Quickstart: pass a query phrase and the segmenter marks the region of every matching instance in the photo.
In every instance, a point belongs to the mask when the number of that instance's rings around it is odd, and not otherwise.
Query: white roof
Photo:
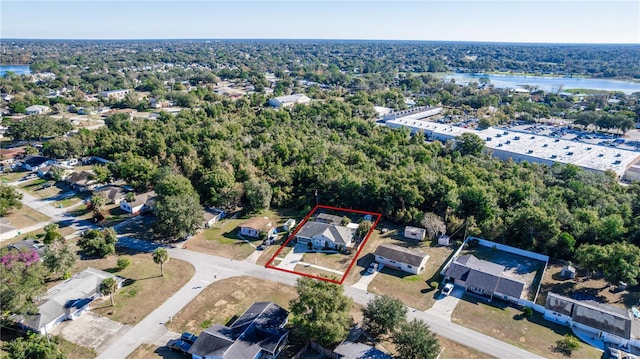
[[[48,106],[40,105],[33,105],[26,108],[26,111],[34,111],[36,110],[45,111],[49,110],[49,108]]]
[[[290,95],[277,97],[274,99],[278,101],[281,103],[289,103],[298,101],[301,99],[303,99],[308,96],[302,94],[294,94]]]
[[[509,153],[520,156],[518,158],[528,157],[531,162],[551,164],[555,162],[576,165],[586,169],[601,171],[613,170],[620,178],[632,164],[640,158],[640,153],[624,149],[556,138],[491,127],[482,131],[432,122],[416,120],[405,117],[385,122],[391,128],[408,127],[414,130],[421,130],[445,139],[454,138],[465,133],[473,133],[486,141],[486,148],[494,151],[495,155],[499,157],[497,152]]]

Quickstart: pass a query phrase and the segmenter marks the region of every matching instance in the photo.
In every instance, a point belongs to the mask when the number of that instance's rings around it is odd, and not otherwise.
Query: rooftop
[[[408,116],[385,122],[392,128],[403,127],[409,127],[413,129],[440,135],[449,139],[468,133],[476,134],[486,142],[486,148],[491,150],[507,152],[530,158],[535,161],[550,164],[557,163],[572,164],[588,169],[603,171],[611,170],[621,177],[630,166],[640,158],[640,153],[613,147],[599,145],[521,132],[502,129],[493,127],[480,131],[473,129],[419,120]]]
[[[417,267],[421,265],[425,257],[429,257],[428,255],[420,251],[407,248],[392,244],[380,244],[376,249],[374,253],[376,255],[399,262],[408,264]]]

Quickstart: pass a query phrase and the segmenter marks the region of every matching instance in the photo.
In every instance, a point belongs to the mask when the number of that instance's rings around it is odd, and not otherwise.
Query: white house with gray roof
[[[588,300],[577,300],[549,292],[545,302],[545,319],[569,326],[573,330],[577,329],[605,342],[618,345],[632,352],[640,353],[640,321],[636,320],[629,310]]]
[[[310,244],[314,248],[329,248],[337,250],[353,247],[354,243],[353,241],[356,229],[339,225],[332,224],[314,221],[307,221],[301,229],[297,232],[295,236],[298,243],[303,243]]]
[[[119,288],[125,279],[101,270],[90,268],[86,269],[63,282],[48,290],[46,294],[40,298],[38,305],[38,314],[28,317],[18,317],[12,318],[20,325],[38,333],[45,334],[62,321],[76,319],[88,309],[90,303],[101,296],[100,291],[100,285],[105,278],[115,278]]]
[[[505,275],[505,266],[495,263],[479,259],[472,255],[464,255],[456,257],[444,272],[445,279],[452,281],[457,285],[465,288],[465,290],[469,291],[492,298],[497,298],[515,303],[522,298],[526,286],[523,282]]]
[[[413,274],[417,274],[424,270],[427,261],[429,257],[428,255],[420,251],[407,248],[392,244],[382,244],[377,247],[374,253],[375,260],[387,267]]]

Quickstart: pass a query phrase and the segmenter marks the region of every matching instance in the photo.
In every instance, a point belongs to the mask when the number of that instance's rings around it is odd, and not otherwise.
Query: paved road
[[[109,346],[97,357],[101,359],[124,358],[136,349],[141,343],[156,343],[165,335],[167,331],[164,325],[170,318],[174,316],[203,290],[211,282],[226,278],[237,276],[251,276],[294,286],[299,276],[286,272],[268,269],[246,261],[238,261],[183,249],[169,248],[170,257],[186,261],[192,264],[195,268],[195,274],[188,283],[123,336],[111,342]],[[486,353],[498,358],[542,359],[542,357],[498,340],[494,338],[446,321],[435,315],[408,308],[408,319],[418,318],[429,324],[432,330],[442,336],[454,341]],[[345,293],[357,303],[366,305],[375,295],[366,291],[351,287],[345,287]],[[151,248],[142,245],[141,241],[132,241],[128,239],[118,243],[147,251]]]
[[[74,219],[76,218],[66,216],[66,212],[83,205],[83,201],[69,207],[59,208],[54,206],[53,203],[64,198],[73,196],[76,193],[72,191],[66,194],[62,194],[57,200],[43,199],[36,197],[18,188],[15,189],[23,195],[22,203],[27,206],[50,217],[49,221],[44,221],[28,227],[18,229],[22,234],[32,232],[40,229],[51,223],[59,223],[60,227],[72,226],[76,231],[72,236],[88,228],[94,228],[95,226],[91,221]],[[0,240],[10,239],[2,237]]]

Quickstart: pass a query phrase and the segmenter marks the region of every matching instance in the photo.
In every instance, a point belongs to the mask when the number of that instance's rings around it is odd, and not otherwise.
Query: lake
[[[31,73],[30,68],[30,66],[26,65],[0,65],[0,76],[4,76],[8,71],[10,71],[18,75],[29,74]]]
[[[520,75],[487,74],[475,73],[456,73],[443,76],[446,81],[454,79],[456,83],[460,83],[479,82],[480,78],[487,77],[494,86],[500,88],[522,88],[526,85],[535,86],[547,92],[556,91],[562,86],[563,90],[572,89],[585,89],[615,91],[623,92],[629,94],[636,92],[640,92],[640,82],[636,82],[620,80],[588,78],[556,77],[528,76]]]

